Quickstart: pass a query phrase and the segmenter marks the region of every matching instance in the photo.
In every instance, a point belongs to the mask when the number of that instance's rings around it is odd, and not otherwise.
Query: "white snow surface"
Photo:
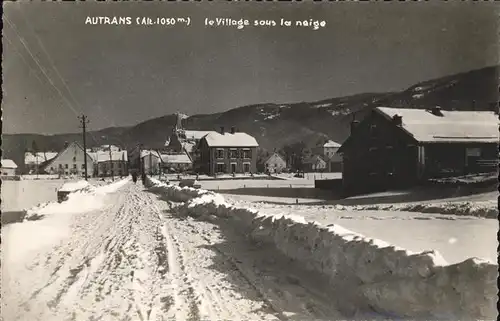
[[[89,181],[81,180],[80,181],[74,182],[68,182],[63,185],[59,190],[60,191],[68,192],[72,192],[86,188],[90,186],[91,185],[87,182]]]
[[[499,139],[498,130],[499,119],[493,112],[485,111],[451,111],[441,110],[442,116],[436,116],[424,109],[405,109],[399,108],[377,107],[376,110],[385,117],[391,118],[396,115],[402,116],[402,127],[416,139],[420,142],[433,142],[442,141],[465,142],[498,142]]]
[[[368,238],[336,225],[323,226],[318,223],[306,223],[305,218],[286,215],[265,215],[253,209],[234,206],[225,202],[223,196],[210,192],[165,185],[155,180],[150,180],[151,184],[170,198],[187,201],[179,210],[187,215],[201,217],[217,216],[229,219],[247,231],[254,240],[273,245],[285,255],[306,265],[309,270],[328,276],[331,286],[342,287],[342,296],[335,298],[336,305],[351,312],[362,306],[370,306],[378,312],[408,318],[493,319],[497,317],[496,302],[497,287],[496,283],[498,266],[475,258],[471,258],[460,263],[451,265],[446,262],[438,252],[432,250],[419,253],[414,253],[379,240]]]
[[[229,132],[226,132],[223,134],[216,132],[211,132],[204,137],[209,147],[258,147],[259,145],[254,137],[248,134],[241,132],[236,132],[233,134]]]
[[[328,226],[306,222],[303,217],[291,215],[267,215],[256,210],[231,205],[219,194],[203,190],[167,185],[153,179],[148,179],[146,188],[127,179],[109,185],[70,194],[69,199],[61,204],[53,203],[32,209],[32,213],[42,217],[37,220],[11,224],[2,228],[2,301],[1,318],[5,320],[227,320],[319,320],[428,319],[447,318],[451,320],[496,318],[496,288],[497,266],[473,259],[454,265],[447,264],[437,252],[414,253],[379,240],[370,239],[336,225]]]

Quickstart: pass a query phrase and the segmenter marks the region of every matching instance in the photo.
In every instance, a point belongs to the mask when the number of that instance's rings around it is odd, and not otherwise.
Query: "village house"
[[[122,176],[128,176],[128,157],[126,150],[119,150],[119,148],[111,148],[107,147],[105,148],[100,148],[93,152],[87,153],[93,158],[93,170],[92,175],[95,177]]]
[[[154,150],[143,150],[140,155],[141,159],[142,168],[143,172],[150,175],[154,175],[158,174],[161,169],[161,156],[159,152]]]
[[[271,173],[281,173],[285,168],[286,170],[286,162],[283,156],[276,152],[275,152],[269,156],[264,163],[265,169],[266,172]]]
[[[312,150],[314,154],[322,156],[322,158],[326,163],[326,167],[325,171],[330,172],[340,172],[342,167],[342,157],[337,152],[342,145],[332,140],[329,140],[325,143],[320,145],[313,148]]]
[[[498,124],[498,117],[494,112],[480,111],[446,111],[437,106],[431,110],[417,109],[405,109],[378,107],[361,122],[353,121],[351,125],[351,134],[338,151],[343,157],[342,185],[345,193],[352,194],[407,187],[430,178],[448,177],[474,173],[497,172],[498,154],[497,145],[499,141]]]
[[[16,176],[16,171],[18,167],[14,161],[9,159],[2,159],[1,162],[1,175],[2,179],[8,179],[12,178]]]
[[[138,144],[132,148],[128,149],[127,151],[129,163],[129,170],[130,172],[134,171],[138,172],[141,168],[142,153],[141,146],[142,145]]]
[[[201,139],[197,147],[200,153],[199,164],[200,171],[211,175],[215,175],[225,173],[255,173],[257,160],[257,147],[259,146],[255,138],[243,132],[237,132],[233,126],[230,132],[225,132],[224,127],[221,127],[220,132],[210,132]]]
[[[187,171],[193,169],[193,163],[188,154],[185,151],[184,153],[166,154],[161,154],[161,164],[162,172],[170,173],[174,172],[178,173]]]
[[[308,172],[325,172],[327,168],[327,163],[321,156],[317,155],[312,155],[304,160],[303,163],[303,171]]]
[[[58,152],[25,152],[24,157],[24,168],[23,172],[29,174],[39,173],[43,173],[46,165],[52,159],[57,156]]]
[[[51,174],[84,176],[85,168],[85,156],[87,159],[87,172],[90,177],[93,172],[94,162],[92,157],[77,143],[73,142],[74,143],[67,144],[62,151],[57,154],[54,158],[47,163],[44,168],[45,172]]]
[[[171,155],[176,154],[180,155],[176,158],[179,160],[174,167],[178,170],[182,168],[192,168],[194,163],[198,163],[200,153],[197,147],[201,139],[208,134],[214,131],[194,130],[187,130],[182,127],[182,116],[177,112],[177,121],[172,130],[171,134],[165,143],[165,147],[160,153]],[[190,161],[190,166],[187,162],[185,155],[186,154]],[[173,157],[168,159],[173,160]]]

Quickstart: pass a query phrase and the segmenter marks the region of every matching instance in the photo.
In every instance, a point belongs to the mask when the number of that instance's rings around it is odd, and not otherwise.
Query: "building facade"
[[[92,175],[95,177],[125,176],[128,176],[128,155],[126,150],[119,150],[119,148],[114,148],[105,150],[97,149],[97,151],[87,153],[92,157],[93,161],[93,170]]]
[[[354,121],[351,126],[351,134],[339,150],[343,158],[342,178],[344,191],[348,194],[357,194],[411,186],[431,178],[457,176],[475,173],[496,172],[498,154],[498,117],[493,112],[445,111],[437,107],[430,110],[416,109],[403,109],[378,107],[361,122]]]
[[[154,175],[158,174],[161,169],[161,156],[158,151],[152,150],[145,150],[141,151],[141,157],[142,171],[145,173],[150,175]]]
[[[2,178],[11,178],[15,176],[16,176],[16,172],[18,167],[16,163],[15,165],[15,162],[9,159],[2,159],[1,162],[1,174]]]
[[[35,152],[37,153],[29,152],[25,152],[24,157],[24,173],[28,174],[45,173],[45,165],[55,157],[57,156],[58,152]]]
[[[264,163],[265,169],[266,172],[271,173],[280,173],[287,168],[286,164],[287,165],[285,160],[283,156],[282,156],[278,153],[275,152],[271,155],[270,155]]]
[[[303,165],[303,170],[307,172],[325,172],[327,169],[327,161],[324,160],[322,156],[316,155],[314,155],[304,160]]]
[[[340,172],[342,168],[342,157],[337,152],[342,145],[332,140],[329,140],[325,143],[320,145],[313,148],[313,154],[321,156],[326,163],[326,167],[325,171],[330,172]]]
[[[168,173],[179,173],[191,170],[193,167],[193,163],[189,156],[186,152],[182,152],[184,153],[164,154],[161,155],[161,167],[163,172]]]
[[[74,142],[69,144],[51,160],[47,164],[44,168],[45,172],[52,174],[56,174],[68,176],[69,175],[84,176],[85,170],[85,157],[87,160],[87,170],[88,176],[92,176],[94,164],[93,159],[78,143]]]
[[[256,173],[257,151],[258,144],[255,138],[245,133],[239,132],[232,128],[230,132],[226,132],[222,126],[220,132],[212,132],[204,136],[200,141],[198,147],[200,152],[200,156],[198,163],[200,171],[209,175],[240,173]]]

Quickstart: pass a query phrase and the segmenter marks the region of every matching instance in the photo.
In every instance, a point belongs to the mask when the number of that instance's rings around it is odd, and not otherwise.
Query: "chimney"
[[[433,115],[442,117],[443,115],[441,109],[441,107],[440,106],[436,106],[431,109],[431,112]]]
[[[392,117],[393,123],[397,126],[401,126],[402,124],[402,116],[401,116],[397,114]]]
[[[220,128],[220,134],[224,134],[225,133],[224,128],[222,125]]]
[[[357,126],[358,126],[359,122],[358,120],[353,120],[351,123],[351,134],[352,134]]]
[[[236,131],[235,127],[231,127],[231,134],[234,134]]]

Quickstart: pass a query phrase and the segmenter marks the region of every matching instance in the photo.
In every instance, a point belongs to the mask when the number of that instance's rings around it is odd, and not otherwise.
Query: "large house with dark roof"
[[[199,164],[198,168],[203,172],[209,175],[214,175],[226,173],[255,173],[257,161],[257,147],[259,146],[255,138],[243,132],[237,132],[233,126],[230,132],[226,132],[222,126],[219,132],[212,131],[205,135],[200,141],[197,147],[200,156],[198,160]]]
[[[498,130],[499,120],[495,112],[479,111],[446,111],[437,106],[430,110],[377,107],[361,122],[353,121],[351,125],[351,134],[338,151],[343,156],[343,187],[346,194],[356,194],[410,186],[430,178],[457,176],[468,174],[493,172],[497,171],[499,134]]]

